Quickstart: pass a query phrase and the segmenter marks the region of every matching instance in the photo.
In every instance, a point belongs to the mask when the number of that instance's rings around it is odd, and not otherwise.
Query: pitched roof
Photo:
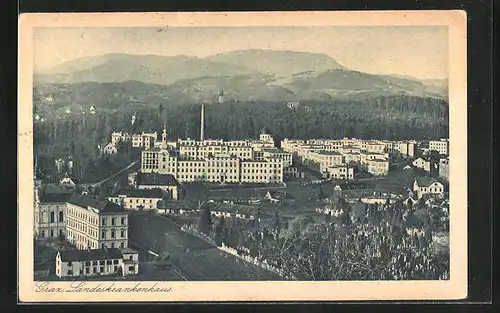
[[[72,193],[49,193],[43,192],[39,194],[39,199],[41,203],[64,203],[68,202],[72,195]]]
[[[341,184],[336,185],[342,189],[340,190],[348,190],[365,189],[371,189],[375,188],[371,185],[366,183],[339,183]]]
[[[416,181],[418,186],[425,187],[429,186],[435,182],[441,183],[440,181],[434,178],[430,177],[425,177],[425,176],[423,177],[418,177],[414,180]]]
[[[269,195],[274,199],[282,200],[285,199],[294,199],[294,197],[287,193],[278,191],[268,191]]]
[[[151,185],[172,186],[178,186],[180,185],[173,175],[169,174],[147,173],[140,173],[137,175],[138,185]]]
[[[110,201],[106,200],[98,200],[90,196],[86,195],[82,195],[74,194],[68,201],[68,203],[81,207],[85,208],[90,207],[98,209],[102,213],[118,213],[125,212],[124,208]]]
[[[163,193],[161,189],[123,189],[112,194],[111,197],[126,196],[126,197],[139,198],[160,198],[160,200],[163,196]]]
[[[117,248],[108,248],[104,249],[84,250],[65,250],[59,251],[60,257],[63,262],[74,261],[87,261],[100,260],[115,259],[119,259],[123,258],[121,251]]]

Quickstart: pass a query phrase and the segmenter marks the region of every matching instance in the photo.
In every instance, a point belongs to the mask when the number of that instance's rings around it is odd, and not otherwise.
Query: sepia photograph
[[[458,299],[467,296],[466,15],[459,11],[404,11],[398,12],[337,12],[26,14],[20,18],[19,187],[19,268],[20,294],[29,302],[100,301],[246,301],[283,300]]]

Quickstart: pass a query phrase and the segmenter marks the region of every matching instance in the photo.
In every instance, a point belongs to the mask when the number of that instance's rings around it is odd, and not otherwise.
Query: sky
[[[257,49],[288,50],[327,54],[347,68],[373,74],[392,74],[408,76],[423,79],[439,79],[448,77],[448,29],[442,26],[338,27],[172,27],[161,31],[157,28],[36,28],[34,34],[34,66],[35,70],[51,67],[76,58],[114,53],[169,55],[184,55],[203,57],[234,50]]]

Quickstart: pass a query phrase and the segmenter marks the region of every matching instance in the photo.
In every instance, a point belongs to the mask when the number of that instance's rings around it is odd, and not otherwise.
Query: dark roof
[[[123,190],[116,192],[110,196],[112,197],[125,196],[135,198],[162,198],[163,194],[162,190],[160,189],[123,189]]]
[[[338,186],[342,189],[340,190],[348,190],[365,189],[371,189],[375,188],[371,185],[366,183],[341,183],[336,186]]]
[[[106,200],[98,200],[90,196],[86,195],[79,195],[75,194],[69,199],[68,203],[79,206],[85,208],[89,206],[98,209],[102,213],[118,213],[125,212],[124,208],[110,201]]]
[[[66,203],[71,198],[72,194],[73,193],[51,193],[41,192],[39,196],[39,199],[41,203]]]
[[[116,248],[107,248],[105,249],[83,250],[65,250],[59,251],[59,253],[63,262],[74,261],[85,261],[100,260],[115,259],[119,259],[123,258],[122,254],[120,250]]]
[[[181,209],[186,210],[190,209],[194,210],[197,208],[193,207],[190,207],[186,202],[182,201],[162,201],[161,208],[164,209]]]
[[[178,186],[180,185],[173,175],[169,174],[147,173],[139,173],[137,176],[137,180],[139,185],[151,185],[172,186]]]
[[[434,178],[430,177],[427,177],[423,176],[425,177],[417,177],[416,179],[418,186],[425,186],[425,187],[430,185],[435,182],[440,182],[440,181]]]
[[[281,200],[286,199],[294,199],[294,197],[293,197],[287,193],[278,191],[269,191],[270,196],[275,199]]]

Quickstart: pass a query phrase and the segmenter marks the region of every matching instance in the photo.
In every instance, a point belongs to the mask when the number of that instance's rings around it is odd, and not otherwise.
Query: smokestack
[[[201,116],[200,133],[200,141],[203,141],[204,139],[204,105],[202,102],[201,107]]]

